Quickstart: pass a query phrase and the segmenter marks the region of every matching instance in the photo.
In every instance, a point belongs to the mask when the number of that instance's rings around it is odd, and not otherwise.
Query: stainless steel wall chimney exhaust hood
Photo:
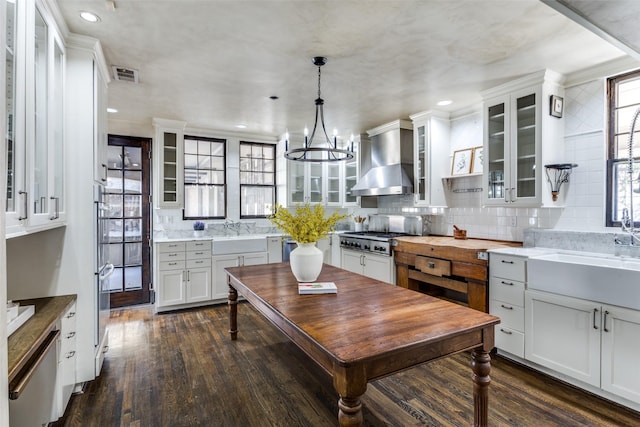
[[[371,167],[358,181],[351,191],[354,196],[371,196],[408,194],[413,193],[413,128],[411,122],[404,120],[398,120],[367,131],[371,139],[371,157],[362,161],[363,165],[369,163]]]

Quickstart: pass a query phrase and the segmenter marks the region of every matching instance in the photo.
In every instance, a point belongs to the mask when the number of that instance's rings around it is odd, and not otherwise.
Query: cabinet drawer
[[[202,259],[210,259],[212,256],[211,251],[212,250],[209,249],[205,250],[199,250],[191,251],[187,252],[187,260]]]
[[[166,270],[184,270],[185,268],[186,262],[183,260],[177,260],[175,261],[170,261],[160,262],[159,265],[159,270],[163,271]]]
[[[495,344],[498,349],[503,350],[517,356],[524,358],[524,334],[502,325],[497,325],[495,328]]]
[[[67,311],[64,315],[61,320],[61,331],[76,331],[76,304],[74,303]]]
[[[490,279],[489,298],[498,300],[520,306],[524,306],[524,294],[525,286],[523,282],[491,276]]]
[[[186,242],[186,250],[189,251],[194,251],[209,250],[210,253],[211,247],[211,241],[209,240],[200,240],[198,241],[192,241]]]
[[[185,252],[169,252],[165,253],[160,253],[159,256],[159,260],[162,264],[162,262],[171,261],[184,261],[185,259]]]
[[[524,307],[497,300],[491,299],[489,304],[490,308],[489,312],[493,315],[500,317],[501,321],[500,326],[506,327],[522,332],[524,331]]]
[[[525,258],[491,253],[490,256],[490,266],[489,271],[490,275],[514,280],[518,281],[525,282],[526,260]]]
[[[186,242],[168,242],[164,243],[159,243],[158,246],[158,252],[162,253],[167,252],[172,252],[185,251],[186,247]]]
[[[75,336],[68,338],[69,333],[64,335],[61,339],[59,362],[62,363],[69,359],[75,357],[76,353],[76,340]]]
[[[451,275],[451,261],[435,258],[420,256],[416,256],[415,261],[415,267],[419,270],[425,273],[437,276],[447,276]]]
[[[212,259],[213,258],[209,257],[208,258],[198,259],[188,259],[186,263],[187,269],[197,268],[202,267],[210,267],[212,263]]]

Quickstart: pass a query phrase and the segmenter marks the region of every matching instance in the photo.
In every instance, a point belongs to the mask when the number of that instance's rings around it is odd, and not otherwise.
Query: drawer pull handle
[[[514,261],[501,260],[502,263],[509,264],[514,264]]]
[[[172,253],[167,255],[170,257],[175,257],[179,254],[175,253]]]
[[[73,338],[76,334],[76,332],[74,331],[72,332],[71,332],[65,337],[68,339]]]
[[[177,265],[177,262],[171,262],[169,263],[167,264],[169,265]]]
[[[428,263],[428,268],[433,269],[435,269],[435,263],[431,262]]]
[[[508,310],[513,310],[513,307],[511,306],[507,306],[503,304],[501,304],[501,307]]]
[[[71,318],[75,316],[76,312],[69,312],[67,316],[65,317],[67,318]]]
[[[502,328],[500,328],[500,331],[508,335],[510,335],[513,333],[510,331],[506,330]]]
[[[201,255],[204,253],[202,252],[195,252],[195,255]]]
[[[201,264],[204,262],[200,260],[201,261],[195,261],[196,264]]]
[[[501,281],[501,283],[505,285],[514,286],[514,283],[512,282]]]
[[[74,356],[76,352],[77,351],[71,351],[66,354],[66,358],[68,359],[74,357]]]

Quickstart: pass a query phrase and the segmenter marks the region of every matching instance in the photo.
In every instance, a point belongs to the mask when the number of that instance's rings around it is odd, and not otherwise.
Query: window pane
[[[275,196],[275,191],[273,187],[261,187],[243,186],[241,190],[241,216],[263,216],[270,215],[274,204]]]
[[[126,219],[125,222],[125,240],[129,242],[134,241],[141,241],[142,233],[141,231],[142,221],[141,219]]]
[[[640,212],[640,183],[640,162],[636,161],[633,166],[633,173],[631,177],[629,175],[628,162],[619,162],[614,165],[613,176],[613,180],[616,184],[614,188],[613,207],[612,217],[613,221],[621,221],[624,209],[629,209],[631,200],[630,193],[630,179],[634,180],[633,189],[633,203],[634,221],[639,221],[640,219],[636,217],[635,212]]]
[[[107,289],[111,292],[119,292],[123,290],[122,282],[123,278],[123,268],[115,268],[112,274],[108,279],[107,284]]]
[[[211,167],[212,161],[210,156],[199,156],[198,159],[198,168],[201,169],[210,169]]]
[[[125,197],[125,217],[142,217],[142,196],[138,195],[129,195]]]
[[[617,106],[625,106],[633,104],[637,104],[640,100],[640,78],[634,78],[636,79],[627,80],[617,85]]]
[[[125,262],[127,266],[133,265],[137,265],[142,264],[142,243],[126,243],[124,246],[125,258]]]
[[[141,193],[142,189],[142,171],[125,171],[124,174],[125,181],[124,184],[125,189],[125,193]]]
[[[184,159],[184,166],[185,168],[196,169],[198,166],[198,157],[197,155],[185,154]]]
[[[212,142],[211,145],[211,155],[216,156],[221,156],[221,157],[225,155],[224,148],[225,144],[220,142]]]
[[[211,152],[211,147],[210,149],[211,143],[208,141],[198,141],[198,154],[201,156],[209,156]]]
[[[197,155],[198,151],[198,141],[185,138],[184,143],[184,150],[185,154],[192,154]]]
[[[240,156],[243,157],[251,157],[252,147],[251,145],[247,144],[241,144],[240,147]]]
[[[211,169],[216,170],[224,170],[224,158],[222,157],[212,157],[211,160]]]
[[[123,238],[123,222],[120,218],[115,220],[108,220],[108,235],[109,243],[121,242]]]
[[[124,276],[125,290],[133,290],[142,288],[142,267],[126,267],[124,272]]]
[[[109,262],[111,262],[114,266],[119,267],[123,266],[123,261],[122,246],[119,244],[110,244],[109,247]]]

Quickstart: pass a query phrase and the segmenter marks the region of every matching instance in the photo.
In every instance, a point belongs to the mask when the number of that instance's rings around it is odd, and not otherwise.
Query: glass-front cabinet
[[[5,118],[7,150],[6,154],[7,176],[6,232],[9,237],[63,225],[65,220],[64,145],[64,133],[65,49],[52,17],[40,10],[34,2],[20,2],[6,2],[6,77],[5,98],[6,114]]]
[[[544,171],[544,165],[561,162],[564,154],[563,123],[561,118],[549,115],[550,95],[562,96],[563,90],[560,84],[562,77],[556,73],[547,70],[505,86],[510,89],[508,93],[503,93],[484,100],[484,150],[485,164],[483,175],[484,204],[488,205],[537,207],[542,206],[562,206],[563,201],[553,202]],[[517,88],[519,82],[528,82],[530,86]]]
[[[418,206],[447,207],[444,189],[441,178],[449,175],[449,167],[450,127],[448,114],[434,111],[426,111],[409,116],[413,123],[414,145],[414,204]]]
[[[156,207],[163,208],[183,208],[183,189],[184,185],[183,162],[184,138],[184,129],[187,122],[155,118],[154,117],[153,122],[155,129],[155,145],[157,148],[155,157],[156,182],[153,189],[156,193],[154,197]]]
[[[354,142],[355,158],[348,161],[313,163],[287,160],[287,202],[288,206],[304,203],[321,203],[327,206],[341,207],[346,206],[357,206],[358,198],[350,193],[350,189],[357,183],[359,171],[359,164],[357,152],[357,146],[358,142]]]

